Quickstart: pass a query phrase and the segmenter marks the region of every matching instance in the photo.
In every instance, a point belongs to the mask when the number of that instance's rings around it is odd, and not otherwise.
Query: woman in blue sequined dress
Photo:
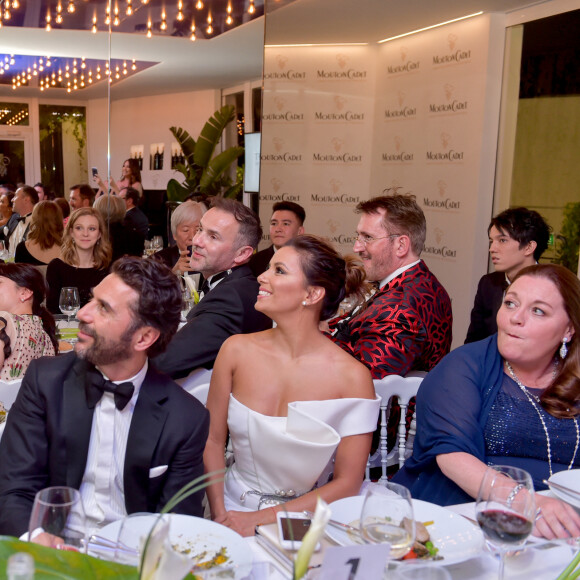
[[[417,432],[413,454],[394,480],[409,486],[414,497],[445,505],[471,501],[476,497],[487,464],[507,464],[520,467],[531,473],[537,490],[546,488],[542,481],[558,471],[580,467],[580,281],[567,269],[554,265],[535,265],[522,270],[507,290],[497,317],[498,333],[484,340],[461,347],[450,353],[424,380],[417,396]],[[543,496],[537,496],[538,514],[535,533],[550,538],[580,535],[580,516],[566,503]]]

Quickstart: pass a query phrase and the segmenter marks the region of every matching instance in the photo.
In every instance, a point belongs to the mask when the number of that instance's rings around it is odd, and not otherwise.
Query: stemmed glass
[[[71,315],[76,315],[80,307],[80,301],[78,289],[75,287],[63,287],[61,290],[59,300],[59,308],[63,314],[67,315],[67,323],[70,324],[70,319]]]
[[[497,465],[488,468],[485,472],[481,483],[476,503],[476,517],[486,539],[500,554],[500,561],[498,575],[499,580],[503,580],[504,575],[505,555],[507,551],[517,548],[523,545],[532,531],[535,514],[535,500],[533,483],[530,474],[524,470],[515,467]]]
[[[152,247],[155,253],[163,248],[163,237],[158,235],[152,237]]]
[[[69,487],[61,486],[45,488],[36,494],[29,522],[29,539],[33,541],[38,538],[39,543],[49,544],[60,549],[86,552],[86,526],[85,515],[79,491]],[[40,533],[49,534],[49,537],[37,538]]]
[[[360,529],[364,538],[371,543],[387,543],[391,544],[390,558],[396,559],[404,556],[411,548],[415,540],[416,531],[412,501],[410,493],[408,489],[398,484],[388,482],[384,485],[374,485],[368,489],[364,501],[360,521]]]

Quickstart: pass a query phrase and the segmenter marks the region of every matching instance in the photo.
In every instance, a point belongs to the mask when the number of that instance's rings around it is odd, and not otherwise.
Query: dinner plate
[[[412,500],[413,504],[415,519],[422,522],[434,522],[427,527],[433,543],[439,550],[438,554],[444,558],[431,563],[443,565],[455,564],[480,555],[484,545],[484,539],[479,527],[473,524],[465,518],[442,507],[431,503],[419,500]],[[330,504],[332,512],[331,518],[343,523],[350,524],[357,528],[364,501],[364,496],[355,496],[338,500]],[[345,546],[363,542],[353,535],[334,527],[327,526],[326,532],[329,537],[340,545]]]
[[[575,494],[565,492],[554,487],[550,487],[551,492],[556,496],[566,502],[576,507],[580,508],[580,469],[575,469],[571,470],[566,470],[555,473],[547,480],[574,490]]]
[[[251,569],[253,560],[252,552],[247,546],[243,538],[236,532],[222,525],[207,519],[179,514],[170,514],[170,540],[174,548],[178,551],[188,553],[193,559],[204,553],[200,560],[204,562],[210,559],[223,548],[228,559],[221,567],[234,567],[235,572],[234,579],[245,578]],[[122,519],[103,527],[98,533],[99,536],[115,542],[117,541]],[[149,531],[159,516],[158,514],[142,515],[144,534]],[[124,537],[124,543],[129,547],[139,549],[141,534],[137,534],[133,537]]]

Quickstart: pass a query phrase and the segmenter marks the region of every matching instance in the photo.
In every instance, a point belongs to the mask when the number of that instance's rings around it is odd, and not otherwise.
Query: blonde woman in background
[[[49,286],[49,292],[47,300],[47,308],[54,313],[59,313],[59,302],[60,292],[63,287],[78,287],[81,307],[90,300],[92,288],[98,284],[106,277],[111,260],[112,252],[105,223],[100,213],[92,207],[83,207],[72,212],[65,228],[61,250],[61,257],[53,260],[49,263],[47,270],[47,282]]]

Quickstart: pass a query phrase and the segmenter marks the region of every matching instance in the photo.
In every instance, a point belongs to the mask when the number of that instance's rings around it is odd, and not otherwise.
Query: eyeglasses
[[[366,247],[369,244],[371,244],[378,240],[403,236],[405,234],[391,234],[386,236],[380,237],[374,237],[363,234],[354,233],[354,240],[357,241]]]

